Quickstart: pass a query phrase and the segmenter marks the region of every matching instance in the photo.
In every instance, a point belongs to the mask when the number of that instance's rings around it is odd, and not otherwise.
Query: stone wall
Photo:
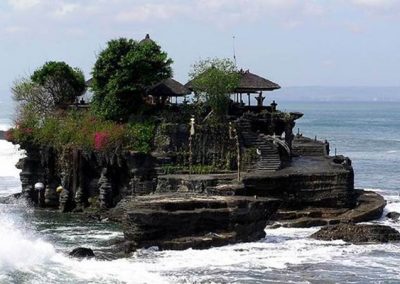
[[[169,165],[177,167],[179,166],[188,170],[191,158],[193,166],[200,165],[204,167],[209,166],[216,170],[234,170],[236,167],[236,141],[229,136],[229,127],[225,124],[213,124],[205,123],[194,127],[195,131],[194,135],[190,138],[190,126],[185,124],[171,123],[161,123],[157,128],[156,135],[154,141],[155,147],[154,151],[159,156],[168,157]]]
[[[104,154],[105,153],[82,151],[77,150],[60,153],[50,148],[32,147],[24,147],[27,153],[27,157],[20,160],[17,166],[22,170],[20,175],[22,184],[22,191],[25,197],[37,206],[59,208],[64,212],[69,211],[81,211],[86,208],[101,209],[107,209],[113,207],[124,197],[130,195],[142,195],[154,192],[156,187],[155,158],[145,154],[128,152]],[[45,190],[41,192],[35,190],[33,185],[39,181],[45,184]],[[57,193],[57,188],[61,186],[64,189]]]

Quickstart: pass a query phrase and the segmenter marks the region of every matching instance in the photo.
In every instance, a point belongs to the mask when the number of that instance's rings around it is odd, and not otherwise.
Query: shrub
[[[73,149],[92,150],[106,152],[121,149],[131,150],[146,153],[150,151],[155,127],[153,122],[138,122],[130,124],[120,124],[97,117],[88,112],[64,111],[55,115],[49,116],[40,123],[31,124],[26,122],[19,124],[13,129],[9,131],[13,141],[20,144],[27,143],[50,146],[60,150],[67,148]]]
[[[228,59],[220,59],[216,58],[212,59],[202,60],[193,65],[193,69],[189,75],[192,79],[192,85],[194,90],[198,97],[199,105],[204,105],[200,102],[205,102],[205,107],[209,106],[218,117],[222,117],[227,113],[229,105],[229,96],[239,84],[240,76],[234,63]]]

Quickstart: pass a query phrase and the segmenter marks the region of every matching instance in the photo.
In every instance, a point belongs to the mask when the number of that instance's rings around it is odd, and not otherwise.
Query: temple
[[[190,247],[200,248],[261,239],[265,234],[265,225],[295,227],[318,226],[343,222],[358,222],[379,218],[386,203],[379,195],[354,188],[354,172],[349,158],[330,154],[328,142],[309,138],[293,131],[296,121],[304,115],[299,112],[281,112],[276,101],[268,102],[267,92],[281,88],[278,84],[247,71],[239,70],[240,83],[232,94],[226,119],[222,122],[211,119],[209,109],[199,109],[191,102],[192,81],[184,85],[171,78],[149,87],[145,100],[152,109],[151,115],[157,123],[149,154],[129,151],[113,152],[105,154],[77,149],[71,150],[68,161],[60,161],[60,157],[49,147],[43,146],[25,145],[27,156],[18,163],[21,173],[23,195],[37,206],[48,208],[57,208],[64,212],[98,212],[115,221],[122,222],[128,251],[141,247],[158,246],[162,248],[182,249]],[[46,186],[42,191],[35,190],[34,185],[41,180]],[[61,185],[64,190],[58,194],[56,188]],[[59,167],[66,162],[70,167]]]

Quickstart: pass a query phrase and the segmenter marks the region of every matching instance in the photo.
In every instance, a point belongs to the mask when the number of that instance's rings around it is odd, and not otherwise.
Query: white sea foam
[[[14,215],[8,214],[6,210],[1,210],[0,219],[0,281],[7,278],[7,274],[12,273],[32,273],[32,283],[67,283],[81,281],[96,283],[165,283],[166,281],[156,272],[150,272],[150,265],[139,263],[134,263],[129,259],[123,259],[111,261],[87,260],[76,260],[57,252],[53,245],[36,236],[29,229],[25,229],[25,227],[21,220]]]
[[[0,140],[0,161],[1,159],[0,168],[0,176],[5,177],[18,177],[20,172],[15,166],[19,159],[23,156],[23,152],[18,150],[18,146],[16,146],[11,143],[4,140]]]
[[[7,270],[28,270],[48,260],[55,255],[55,251],[52,245],[32,236],[28,236],[28,232],[22,232],[19,228],[21,225],[15,222],[9,215],[2,212],[0,219],[0,271]]]

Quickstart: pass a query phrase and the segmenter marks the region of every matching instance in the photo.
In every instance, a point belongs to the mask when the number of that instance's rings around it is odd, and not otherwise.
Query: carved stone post
[[[60,193],[59,200],[59,207],[61,212],[67,212],[71,210],[72,208],[72,195],[69,189],[69,174],[68,174],[65,169],[61,174],[61,184],[63,189]]]
[[[190,120],[190,127],[189,144],[189,174],[192,174],[193,154],[192,145],[192,140],[195,133],[195,129],[194,124],[195,126],[195,120],[193,116]]]
[[[109,180],[108,176],[108,172],[107,168],[103,168],[98,184],[99,186],[99,200],[101,209],[107,209],[112,207],[113,198],[112,193],[112,186]]]

